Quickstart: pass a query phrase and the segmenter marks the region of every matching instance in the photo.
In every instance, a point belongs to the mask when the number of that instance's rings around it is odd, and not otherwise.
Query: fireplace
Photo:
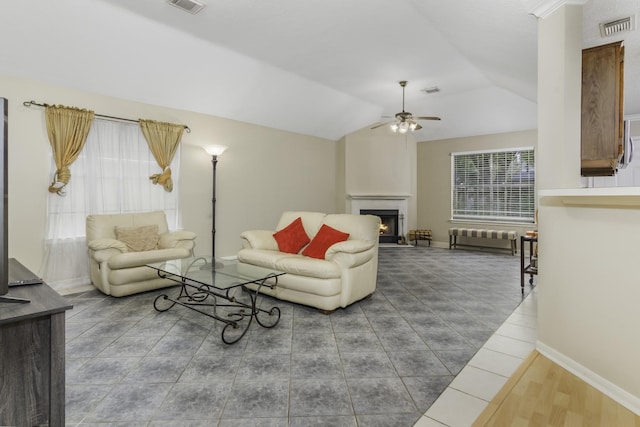
[[[363,215],[369,214],[378,216],[381,220],[379,243],[398,243],[399,235],[399,211],[392,209],[360,209],[360,214]]]
[[[389,233],[389,227],[380,240],[380,242],[391,242],[395,244],[404,241],[404,236],[408,235],[409,211],[409,207],[408,202],[412,195],[406,194],[349,194],[350,204],[350,212],[357,215],[366,212],[373,212],[385,222],[383,216],[392,214],[395,218],[395,225],[390,228],[395,228],[391,237],[387,236]],[[385,224],[388,228],[390,224]]]

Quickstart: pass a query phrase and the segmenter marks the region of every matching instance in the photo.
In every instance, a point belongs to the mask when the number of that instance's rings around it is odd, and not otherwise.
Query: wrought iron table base
[[[217,289],[210,285],[189,283],[189,279],[183,278],[177,280],[174,275],[159,273],[160,277],[170,279],[181,285],[180,293],[177,298],[172,298],[166,294],[159,295],[154,301],[154,307],[157,311],[162,312],[169,310],[177,304],[224,323],[221,336],[223,341],[227,344],[233,344],[239,341],[247,332],[254,318],[259,325],[265,328],[274,328],[280,320],[280,309],[275,306],[268,311],[257,306],[257,301],[260,289],[264,286],[271,287],[275,286],[266,283],[267,277],[258,281],[250,282],[237,287],[227,289],[224,293],[216,292]],[[240,301],[229,292],[240,287],[249,295],[250,300],[249,304]],[[238,310],[227,313],[225,317],[218,315],[218,307],[226,307],[237,308]],[[259,286],[253,291],[244,285],[254,283]],[[171,302],[167,307],[162,308],[161,300]],[[213,307],[212,312],[203,311],[200,307]],[[244,329],[240,329],[245,318],[249,318]],[[232,332],[239,329],[240,336],[233,336]],[[218,298],[229,302],[220,304]],[[261,319],[260,314],[265,314],[269,316]]]

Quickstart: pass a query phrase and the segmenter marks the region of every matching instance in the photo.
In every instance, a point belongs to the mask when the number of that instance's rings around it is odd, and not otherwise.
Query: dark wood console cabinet
[[[610,176],[615,174],[624,149],[623,111],[624,107],[623,89],[624,83],[624,47],[623,42],[617,42],[582,50],[582,89],[581,112],[581,176]]]
[[[46,284],[42,284],[11,287],[9,295],[13,297],[28,299],[30,303],[0,303],[0,426],[64,426],[65,422],[65,311],[73,307],[67,301]],[[14,258],[9,261],[10,281],[27,279],[35,276]]]

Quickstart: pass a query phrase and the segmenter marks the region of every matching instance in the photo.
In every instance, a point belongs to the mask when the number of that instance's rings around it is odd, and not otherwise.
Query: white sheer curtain
[[[63,290],[90,283],[89,276],[85,224],[86,215],[92,214],[136,212],[154,210],[162,210],[166,212],[169,229],[174,230],[181,227],[178,205],[180,150],[176,153],[171,166],[174,185],[172,193],[166,192],[162,186],[153,185],[148,177],[157,172],[158,166],[150,151],[138,124],[111,121],[95,118],[84,148],[77,160],[70,167],[72,177],[63,197],[53,194],[48,194],[45,254],[40,274],[54,289]],[[52,158],[52,174],[56,171]]]

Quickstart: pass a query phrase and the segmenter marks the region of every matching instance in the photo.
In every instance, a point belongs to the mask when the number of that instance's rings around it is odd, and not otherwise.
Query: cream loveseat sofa
[[[160,278],[155,270],[145,266],[145,264],[173,259],[184,258],[192,255],[196,234],[189,231],[179,231],[169,232],[165,213],[161,211],[154,212],[102,215],[89,215],[86,220],[86,233],[88,245],[90,276],[93,285],[105,294],[118,297],[169,286],[175,285],[175,282]]]
[[[242,232],[241,239],[243,247],[238,254],[239,268],[244,263],[276,269],[288,273],[278,277],[277,286],[272,289],[263,287],[260,292],[277,298],[314,307],[328,313],[362,299],[372,294],[376,290],[377,276],[380,218],[372,215],[332,214],[313,212],[290,211],[283,213],[276,228],[277,232],[270,230],[253,230]],[[297,249],[303,241],[291,248],[285,248],[294,253],[281,251],[283,240],[280,235],[301,221],[305,233],[312,242]],[[323,246],[315,245],[329,228],[348,235],[347,240],[330,245],[325,253]],[[309,250],[315,247],[321,249],[314,254]],[[306,256],[305,253],[319,257]],[[332,242],[324,241],[325,245]]]

